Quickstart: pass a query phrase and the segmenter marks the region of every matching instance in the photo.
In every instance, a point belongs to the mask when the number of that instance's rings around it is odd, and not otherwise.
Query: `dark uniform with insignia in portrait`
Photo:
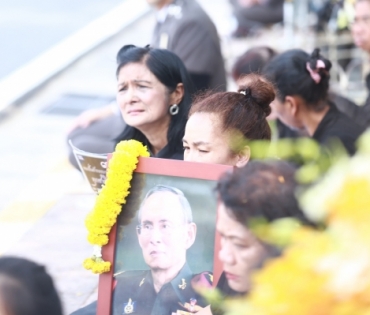
[[[196,293],[193,288],[194,282],[201,278],[207,280],[211,285],[213,278],[212,273],[206,272],[202,273],[201,276],[193,274],[188,265],[186,263],[176,277],[171,282],[164,284],[158,293],[155,291],[152,276],[150,270],[144,271],[128,271],[116,276],[117,283],[113,295],[113,315],[131,314],[150,315],[170,315],[180,310],[190,312],[189,307],[183,307],[190,304],[190,308],[196,305],[203,307],[208,305],[200,295]]]

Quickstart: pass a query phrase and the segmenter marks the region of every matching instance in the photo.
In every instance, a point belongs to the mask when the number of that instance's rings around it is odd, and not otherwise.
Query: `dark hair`
[[[300,49],[292,49],[278,55],[271,60],[265,67],[264,72],[267,78],[275,84],[277,96],[280,101],[284,101],[285,97],[296,95],[302,97],[306,103],[308,107],[316,111],[322,111],[327,104],[326,104],[321,101],[326,101],[328,96],[331,62],[320,55],[319,49],[315,49],[311,55]],[[309,70],[307,69],[308,65],[311,69],[319,74],[320,78],[319,82],[317,84],[311,76]],[[317,63],[320,59],[325,65],[324,69],[317,68]]]
[[[264,67],[273,57],[277,55],[277,52],[271,48],[266,46],[258,46],[247,50],[244,54],[239,57],[233,65],[231,73],[235,82],[243,75],[251,73],[261,73]]]
[[[26,259],[15,257],[0,257],[0,298],[8,312],[13,315],[38,315],[42,314],[55,315],[62,315],[62,308],[61,303],[53,283],[52,279],[46,271],[44,267]]]
[[[271,131],[266,118],[271,112],[270,104],[274,99],[275,95],[273,85],[261,76],[256,74],[250,74],[244,77],[245,84],[240,87],[239,92],[229,92],[207,93],[198,97],[190,109],[189,117],[195,113],[213,113],[219,115],[223,131],[236,131],[241,133],[245,139],[252,140],[271,139]]]
[[[193,86],[189,75],[183,63],[178,56],[168,50],[151,48],[147,46],[143,48],[132,45],[125,45],[117,52],[117,67],[116,76],[125,65],[132,63],[144,63],[154,76],[167,88],[170,94],[174,91],[179,83],[183,83],[184,89],[184,94],[183,98],[179,104],[179,111],[177,115],[171,115],[171,121],[167,132],[168,150],[169,154],[179,151],[183,151],[182,140],[184,133],[188,113],[191,102],[191,96],[193,92]],[[146,145],[151,145],[144,135],[137,129],[128,125],[121,135],[116,140],[125,140],[134,139],[142,142]]]
[[[230,212],[229,214],[239,222],[246,225],[249,219],[263,217],[269,222],[280,218],[291,217],[298,218],[302,223],[311,224],[304,215],[299,206],[295,195],[295,191],[297,184],[294,177],[295,173],[295,167],[284,161],[271,160],[267,161],[250,161],[247,165],[240,169],[236,169],[231,173],[226,173],[219,181],[216,188],[220,199]]]

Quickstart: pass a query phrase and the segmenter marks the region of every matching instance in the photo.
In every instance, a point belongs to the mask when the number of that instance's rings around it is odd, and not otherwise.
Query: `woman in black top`
[[[117,139],[117,141],[133,139],[139,141],[148,146],[151,156],[162,158],[177,159],[183,159],[182,140],[188,113],[191,102],[192,84],[188,73],[182,61],[173,53],[167,50],[137,47],[132,45],[126,45],[120,49],[117,55],[118,66],[117,71],[118,88],[117,95],[117,102],[124,120],[127,126],[123,132]]]
[[[251,276],[254,271],[262,266],[267,259],[280,255],[280,250],[264,242],[254,235],[249,226],[254,220],[263,218],[269,222],[279,219],[291,217],[297,219],[304,224],[313,226],[301,210],[295,195],[297,184],[295,180],[295,168],[285,161],[271,160],[269,161],[251,161],[245,167],[236,169],[231,173],[225,174],[219,181],[216,188],[217,196],[219,201],[217,211],[218,216],[216,228],[221,237],[221,246],[218,256],[222,264],[223,272],[217,286],[227,296],[248,293],[252,285]]]
[[[276,99],[271,105],[281,121],[292,129],[300,129],[305,131],[308,135],[322,144],[326,145],[334,138],[339,139],[349,154],[355,154],[355,143],[363,129],[347,116],[339,111],[328,99],[331,62],[321,56],[317,48],[311,55],[299,49],[293,49],[285,52],[273,58],[265,67],[264,72],[268,79],[274,82],[276,86]]]

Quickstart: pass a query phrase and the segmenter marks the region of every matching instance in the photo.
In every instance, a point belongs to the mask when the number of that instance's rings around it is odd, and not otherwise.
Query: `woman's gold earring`
[[[176,104],[174,104],[169,107],[169,111],[170,115],[174,116],[174,115],[178,114],[179,110],[179,106]]]

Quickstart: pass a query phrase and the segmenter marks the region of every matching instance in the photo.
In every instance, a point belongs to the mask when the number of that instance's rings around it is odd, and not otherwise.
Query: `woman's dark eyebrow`
[[[151,82],[146,80],[132,80],[136,83],[144,83],[151,84]]]
[[[196,141],[198,142],[194,142],[193,145],[196,146],[205,145],[209,145],[209,143],[204,141]],[[188,143],[186,139],[184,138],[181,140],[186,143]]]
[[[209,143],[204,141],[198,141],[193,143],[195,147],[196,146],[205,145],[209,145]]]
[[[151,84],[151,82],[146,80],[133,80],[133,82],[138,83],[142,83]],[[119,87],[127,83],[125,82],[127,81],[121,81],[123,82],[118,82],[118,85],[117,86]]]
[[[250,245],[248,244],[250,243],[246,241],[245,238],[241,237],[242,236],[232,235],[224,235],[222,236],[229,240],[234,241],[238,241],[242,243],[246,246]]]

